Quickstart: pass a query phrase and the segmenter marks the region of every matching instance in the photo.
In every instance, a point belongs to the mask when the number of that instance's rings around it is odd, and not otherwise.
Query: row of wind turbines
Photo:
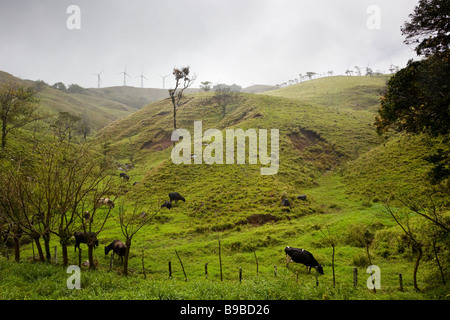
[[[129,78],[133,78],[127,73],[126,69],[128,69],[125,67],[124,71],[116,74],[123,74],[123,86],[127,86],[127,77]],[[104,71],[104,69],[99,73],[94,73],[92,74],[97,76],[97,88],[101,88],[102,81],[101,80],[101,75]],[[134,78],[140,78],[141,80],[141,88],[144,88],[144,79],[147,80],[149,80],[143,75],[142,71],[141,74]],[[168,75],[164,75],[166,76],[159,75],[162,79],[163,89],[165,89],[165,78],[169,76],[170,74]]]

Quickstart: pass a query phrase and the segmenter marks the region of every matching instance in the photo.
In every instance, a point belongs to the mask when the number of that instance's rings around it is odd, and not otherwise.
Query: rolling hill
[[[106,125],[94,136],[104,153],[117,159],[117,175],[125,168],[131,180],[124,182],[127,191],[126,202],[137,201],[144,212],[158,212],[157,218],[134,237],[129,266],[133,273],[140,274],[141,262],[148,269],[153,287],[163,288],[167,282],[167,262],[181,258],[190,282],[185,281],[178,264],[173,271],[172,294],[181,299],[206,299],[211,296],[219,299],[256,297],[265,299],[311,297],[315,299],[419,299],[427,296],[412,291],[398,292],[398,273],[404,274],[405,287],[411,287],[414,255],[402,236],[402,231],[386,212],[381,200],[392,189],[410,190],[424,183],[427,169],[422,158],[440,146],[421,137],[411,138],[393,134],[387,141],[376,134],[373,124],[380,94],[388,77],[377,77],[332,77],[313,80],[288,87],[256,94],[237,92],[227,105],[224,117],[211,92],[196,92],[186,95],[177,113],[178,128],[187,129],[193,137],[194,121],[202,121],[202,130],[215,129],[225,137],[227,129],[279,129],[279,167],[276,175],[261,175],[261,161],[250,165],[247,153],[245,164],[174,164],[171,158],[173,122],[172,105],[169,99],[157,100]],[[382,290],[369,297],[365,285],[359,285],[359,290],[352,287],[352,271],[354,267],[361,268],[363,274],[369,263],[365,248],[358,239],[361,230],[373,237],[370,247],[372,262],[382,269]],[[287,245],[310,250],[324,267],[325,275],[320,277],[320,289],[316,287],[314,274],[307,274],[302,266],[292,264],[286,269],[284,249]],[[99,239],[102,245],[123,237],[114,216]],[[433,288],[437,283],[436,268],[419,268],[420,286]],[[161,208],[169,193],[176,191],[183,195],[187,202],[174,203],[171,209]],[[239,266],[245,271],[244,291],[238,294],[227,285],[236,282]],[[99,266],[109,266],[109,258],[97,252]],[[223,268],[224,286],[210,288],[220,280],[219,268]],[[211,148],[211,139],[202,140],[202,153]],[[332,286],[332,263],[337,276],[337,287]],[[221,244],[223,266],[219,266],[218,240]],[[281,199],[288,199],[291,207],[282,206]],[[209,277],[205,280],[205,263],[209,265]],[[254,273],[256,256],[259,272]],[[297,199],[297,195],[306,195],[306,200]],[[127,288],[114,294],[127,294]],[[141,286],[140,281],[133,277],[136,286]],[[273,278],[274,266],[279,278]]]

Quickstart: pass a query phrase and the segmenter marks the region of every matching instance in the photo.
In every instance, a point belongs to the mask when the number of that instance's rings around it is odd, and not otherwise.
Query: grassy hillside
[[[380,175],[396,184],[416,183],[415,178],[405,179],[414,167],[418,175],[424,171],[420,157],[409,157],[420,152],[412,147],[418,145],[396,137],[384,144],[374,131],[373,122],[378,96],[386,77],[330,77],[311,81],[262,94],[237,94],[223,116],[211,93],[188,94],[177,113],[177,126],[193,132],[193,122],[202,120],[204,131],[213,127],[224,133],[226,128],[280,129],[280,166],[277,175],[265,176],[260,174],[261,164],[197,164],[174,164],[170,157],[172,146],[170,138],[173,129],[172,106],[168,99],[157,101],[104,127],[96,137],[104,152],[114,157],[122,168],[128,163],[130,181],[126,182],[127,195],[126,208],[133,199],[138,199],[143,212],[159,212],[152,224],[145,227],[134,237],[130,258],[131,278],[105,279],[104,273],[83,275],[85,295],[96,298],[205,299],[445,299],[449,287],[440,284],[437,268],[430,252],[426,253],[428,265],[421,265],[418,273],[419,286],[426,291],[417,294],[411,286],[415,254],[381,203],[374,200],[376,191],[385,185],[376,183]],[[25,278],[19,273],[2,272],[2,283],[16,283],[15,297],[22,298],[26,292],[40,290],[43,297],[82,298],[81,294],[58,287],[52,292]],[[317,288],[314,272],[307,274],[303,266],[291,263],[287,268],[283,249],[287,246],[303,248],[311,251],[324,268],[325,276],[320,276]],[[357,237],[362,231],[374,236],[370,249],[372,263],[380,267],[382,276],[382,289],[375,294],[366,288],[368,260],[366,250]],[[95,254],[101,270],[109,270],[109,257],[103,254],[103,247],[115,239],[123,239],[115,212],[100,236],[100,248]],[[186,199],[170,209],[160,208],[170,192],[180,192]],[[390,157],[404,160],[405,170],[397,170],[397,166],[390,163]],[[333,242],[335,246],[336,287],[332,285]],[[50,268],[31,271],[49,281]],[[359,284],[354,289],[352,269],[358,266]],[[403,275],[405,291],[400,292],[398,286],[398,273]],[[186,283],[175,250],[179,253],[188,279]],[[289,209],[281,206],[282,198],[288,198],[293,206]],[[224,281],[220,281],[219,240]],[[0,284],[0,297],[6,297],[8,287]],[[173,280],[168,279],[168,264],[171,260]],[[72,264],[77,262],[77,254],[68,252]],[[31,248],[27,245],[22,255],[31,257]],[[237,271],[243,269],[243,281],[239,284]],[[0,269],[9,270],[9,266],[0,261]],[[307,195],[306,201],[296,199],[299,194]],[[204,279],[206,262],[208,266],[208,278]],[[120,264],[115,262],[114,270],[119,272]],[[143,262],[146,269],[146,280],[142,272]],[[54,279],[64,278],[58,273]],[[408,143],[412,149],[403,148]]]

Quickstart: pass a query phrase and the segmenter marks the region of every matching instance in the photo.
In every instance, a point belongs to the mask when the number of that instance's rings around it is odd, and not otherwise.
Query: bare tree
[[[133,237],[138,233],[141,228],[148,224],[159,211],[159,210],[149,213],[142,211],[141,207],[137,204],[133,205],[131,210],[127,209],[123,203],[119,207],[118,217],[122,233],[125,237],[126,252],[125,253],[123,271],[126,276],[128,273],[128,267],[129,255]]]

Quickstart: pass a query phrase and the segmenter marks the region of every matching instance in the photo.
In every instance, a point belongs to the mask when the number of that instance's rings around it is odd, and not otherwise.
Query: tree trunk
[[[51,260],[50,242],[50,234],[47,232],[46,231],[43,235],[44,243],[46,254],[46,258],[49,263]]]
[[[40,261],[45,261],[44,255],[42,249],[39,239],[39,236],[33,238],[35,242],[37,248]]]
[[[88,253],[89,265],[89,269],[90,269],[94,270],[95,268],[94,262],[93,253],[94,246],[90,244],[88,246]]]
[[[20,237],[16,236],[13,237],[14,248],[15,256],[15,260],[16,262],[20,262]]]
[[[129,255],[131,244],[131,239],[126,239],[126,249],[124,259],[124,270],[123,268],[124,275],[128,275],[128,263]]]
[[[419,292],[421,290],[418,288],[417,281],[417,273],[421,257],[422,257],[422,247],[420,246],[417,247],[418,251],[418,255],[415,263],[413,277],[414,282],[414,286],[415,290]]]
[[[2,150],[5,149],[6,145],[6,134],[7,136],[6,127],[6,122],[4,119],[2,122],[2,129],[1,146]]]
[[[61,242],[62,250],[63,261],[63,265],[66,266],[68,265],[68,256],[67,247],[67,243],[63,242]]]

